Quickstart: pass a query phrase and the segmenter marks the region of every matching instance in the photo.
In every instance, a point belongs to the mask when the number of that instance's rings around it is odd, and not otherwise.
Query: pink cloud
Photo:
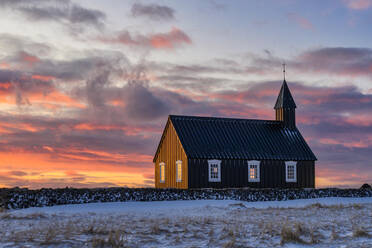
[[[117,43],[128,46],[136,46],[147,47],[157,49],[173,49],[181,45],[192,44],[191,38],[183,31],[177,28],[173,27],[169,32],[144,35],[140,34],[136,35],[131,34],[129,31],[125,30],[117,34],[116,36],[109,38],[104,37],[99,39],[104,42],[111,43]]]
[[[372,0],[344,0],[343,2],[345,3],[348,8],[356,10],[362,10],[367,9],[372,6]]]
[[[332,138],[320,138],[319,141],[320,143],[328,145],[341,145],[348,148],[366,148],[370,146],[369,142],[357,141],[349,141],[339,140]]]
[[[20,54],[19,55],[22,62],[29,63],[31,65],[35,63],[40,62],[40,59],[37,57],[33,55],[26,52],[20,52]]]
[[[300,15],[296,13],[288,13],[287,15],[290,20],[295,22],[297,24],[302,28],[308,30],[314,30],[314,27],[312,23],[307,19]]]
[[[151,39],[150,39],[152,47],[157,48],[169,48],[169,49],[173,48],[178,44],[183,44],[181,43],[190,44],[192,43],[190,38],[184,32],[179,29],[175,28],[173,28],[170,32],[162,34],[158,34],[151,36]]]

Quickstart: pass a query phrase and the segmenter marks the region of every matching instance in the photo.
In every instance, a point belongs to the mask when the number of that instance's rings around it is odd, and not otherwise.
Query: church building
[[[261,188],[315,188],[315,163],[317,159],[296,126],[296,105],[286,81],[284,79],[275,106],[275,120],[266,120],[208,117],[171,115],[169,116],[155,155],[153,160],[155,173],[155,188],[236,188],[240,187]]]

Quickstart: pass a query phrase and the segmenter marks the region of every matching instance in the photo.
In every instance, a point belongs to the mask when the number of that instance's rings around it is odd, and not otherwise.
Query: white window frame
[[[285,162],[286,172],[286,182],[297,182],[297,162],[295,161],[287,161]],[[288,172],[289,172],[288,168],[289,166],[293,166],[294,168],[294,178],[288,178]]]
[[[159,182],[161,183],[165,183],[166,177],[166,167],[164,162],[160,162],[162,163],[159,163]],[[164,180],[162,180],[162,166],[164,166]]]
[[[260,182],[260,161],[255,160],[252,160],[248,161],[248,182]],[[256,167],[257,171],[256,171],[257,173],[257,178],[251,178],[250,176],[250,172],[251,166],[258,166]]]
[[[181,160],[177,160],[176,163],[176,182],[182,182],[182,162]],[[179,176],[178,172],[179,172],[178,168],[179,164],[181,167],[181,171]]]
[[[209,182],[221,182],[221,160],[208,160],[208,168]],[[211,166],[213,165],[217,165],[218,171],[218,178],[212,178],[211,175]]]

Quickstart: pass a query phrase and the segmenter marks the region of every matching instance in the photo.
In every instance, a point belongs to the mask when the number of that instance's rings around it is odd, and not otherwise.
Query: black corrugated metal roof
[[[296,105],[294,101],[288,86],[285,80],[284,80],[279,94],[275,105],[274,108],[274,109],[283,108],[296,108]]]
[[[293,129],[289,129],[282,126],[281,122],[268,120],[239,119],[208,117],[184,116],[171,115],[170,118],[186,153],[189,158],[212,159],[251,159],[260,160],[264,159],[287,160],[318,160],[315,156],[300,133],[297,128]]]

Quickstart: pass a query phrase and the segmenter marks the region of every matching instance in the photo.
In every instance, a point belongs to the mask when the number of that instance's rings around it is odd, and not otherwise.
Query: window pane
[[[289,165],[287,169],[288,177],[287,175],[288,179],[294,179],[294,166],[293,165]]]
[[[218,165],[216,164],[211,164],[210,168],[211,170],[211,178],[216,179],[218,179]]]
[[[182,177],[182,165],[183,164],[179,163],[177,165],[177,180],[180,181],[181,181]]]
[[[254,168],[250,168],[250,178],[253,179],[255,178],[255,175]]]
[[[256,165],[250,165],[249,172],[249,178],[252,179],[257,179],[258,177],[258,166]]]
[[[165,165],[160,165],[160,181],[165,181]]]

